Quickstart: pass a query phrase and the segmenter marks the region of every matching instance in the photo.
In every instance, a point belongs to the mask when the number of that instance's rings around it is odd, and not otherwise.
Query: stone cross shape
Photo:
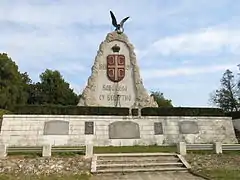
[[[125,67],[123,62],[123,65],[122,63],[119,59],[118,60],[119,56],[114,56],[115,59],[113,60],[115,60],[114,63],[115,61],[114,65],[109,65],[108,68],[113,68],[114,70],[114,80],[117,81],[119,76],[121,76],[121,74],[119,68],[124,68]]]

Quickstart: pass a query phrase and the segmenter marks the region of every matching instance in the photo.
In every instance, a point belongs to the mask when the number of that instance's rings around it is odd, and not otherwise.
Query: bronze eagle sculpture
[[[111,10],[110,13],[112,21],[112,25],[116,28],[115,31],[117,31],[119,33],[123,33],[124,31],[124,30],[123,26],[125,22],[126,22],[129,17],[129,16],[124,18],[124,20],[123,18],[119,24],[118,25],[116,18]]]

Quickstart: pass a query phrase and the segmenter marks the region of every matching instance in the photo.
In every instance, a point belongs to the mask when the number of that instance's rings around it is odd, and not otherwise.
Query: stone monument
[[[157,103],[154,101],[153,97],[149,95],[146,89],[144,88],[143,83],[141,78],[133,45],[129,41],[127,36],[123,32],[123,24],[129,17],[125,18],[118,24],[112,12],[111,11],[112,23],[116,28],[114,32],[108,33],[105,40],[100,44],[94,64],[92,67],[91,75],[88,79],[87,85],[83,91],[82,96],[79,101],[78,106],[95,106],[118,107],[127,107],[131,108],[148,107],[158,107]]]

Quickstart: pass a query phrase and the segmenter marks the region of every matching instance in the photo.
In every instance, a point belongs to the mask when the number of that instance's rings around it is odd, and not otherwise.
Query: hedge
[[[111,107],[93,107],[71,106],[66,106],[46,105],[30,105],[26,106],[17,106],[11,111],[15,114],[36,114],[69,115],[107,115],[124,116],[128,116],[129,114],[129,108]],[[141,111],[141,115],[144,116],[226,116],[222,110],[217,108],[200,108],[180,107],[162,107],[158,108],[142,108]],[[138,116],[138,109],[131,109],[132,116]]]
[[[225,116],[224,112],[222,109],[214,108],[200,108],[182,107],[161,107],[159,108],[143,108],[141,112],[141,115],[144,116]]]
[[[121,116],[125,116],[129,115],[129,110],[128,108],[124,108],[106,107],[93,107],[73,106],[66,106],[46,105],[32,105],[30,106],[18,106],[14,107],[13,113],[16,114],[41,114],[60,115],[110,115]]]
[[[1,119],[4,114],[9,114],[11,112],[9,111],[4,109],[0,109],[0,117]]]
[[[226,116],[229,116],[233,118],[231,119],[240,119],[240,111],[234,111],[236,112],[232,112],[226,113]]]
[[[3,115],[6,114],[10,114],[10,111],[4,109],[0,109],[0,130],[1,132],[2,123]]]

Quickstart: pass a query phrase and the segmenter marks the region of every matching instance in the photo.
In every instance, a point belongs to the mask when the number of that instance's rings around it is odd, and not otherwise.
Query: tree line
[[[220,108],[227,112],[239,111],[240,107],[240,79],[235,76],[231,70],[227,69],[223,74],[222,78],[220,80],[220,87],[210,94],[210,102]]]
[[[13,106],[18,105],[31,104],[29,105],[38,104],[46,104],[69,105],[76,105],[79,99],[79,95],[78,95],[71,89],[69,84],[63,78],[59,71],[46,69],[40,76],[40,82],[33,82],[29,76],[27,72],[21,73],[18,68],[15,62],[5,53],[0,54],[0,108],[5,109],[11,109]]]
[[[39,76],[41,81],[37,82],[33,82],[29,76],[27,72],[21,73],[16,63],[5,53],[0,53],[0,109],[10,109],[16,105],[45,105],[49,104],[54,105],[77,105],[81,94],[76,94],[72,88],[70,88],[70,83],[66,82],[61,74],[58,70],[53,70],[47,69]],[[155,91],[157,92],[151,92],[159,106],[172,106],[172,102],[164,97],[163,93]]]

